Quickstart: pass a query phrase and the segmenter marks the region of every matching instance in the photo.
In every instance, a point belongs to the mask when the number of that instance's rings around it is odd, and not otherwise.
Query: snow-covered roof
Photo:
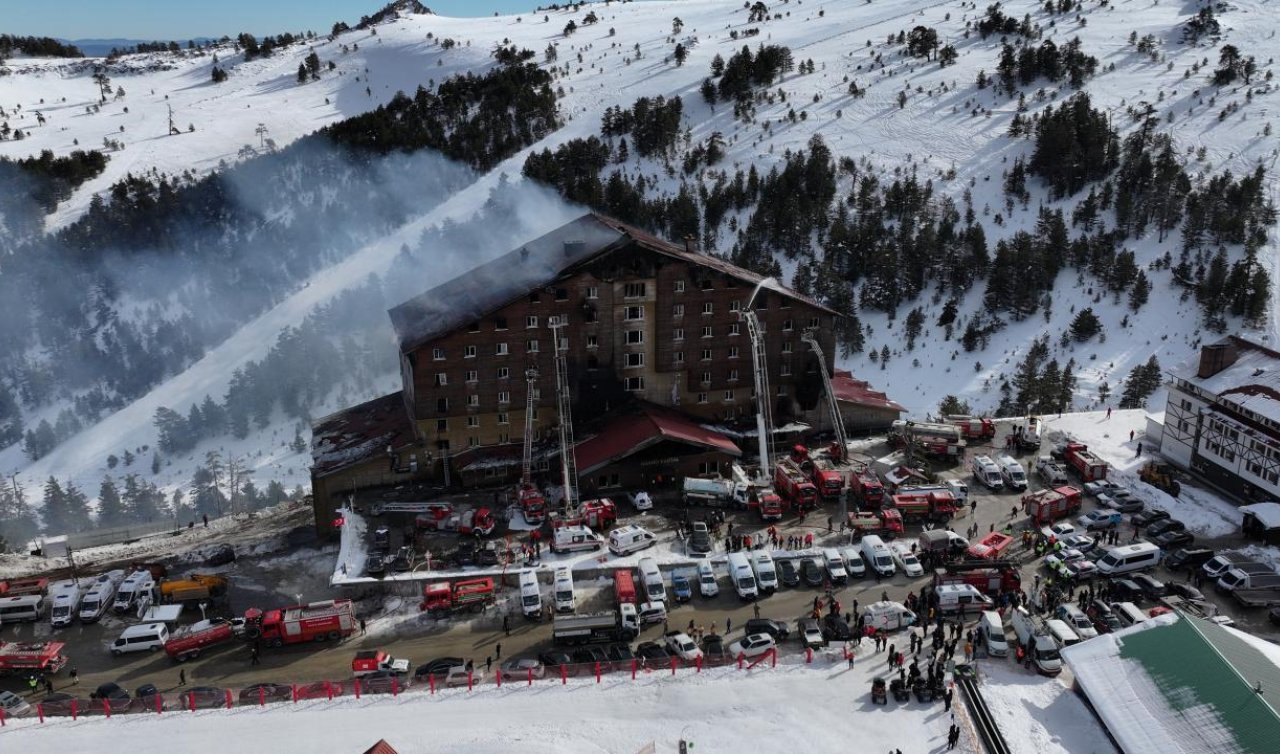
[[[873,389],[868,382],[854,378],[851,372],[847,370],[836,369],[831,378],[831,385],[837,401],[877,409],[891,410],[901,413],[907,411],[902,405],[888,398],[887,394]]]
[[[1124,752],[1259,754],[1274,752],[1280,736],[1280,667],[1277,663],[1277,652],[1265,651],[1234,629],[1173,613],[1069,647],[1062,652],[1078,683]]]
[[[385,453],[386,448],[399,449],[413,441],[413,431],[401,390],[318,419],[313,426],[313,471],[316,476],[325,476],[357,463],[371,459]]]
[[[1234,346],[1236,357],[1235,362],[1208,377],[1198,376],[1199,362],[1194,359],[1177,372],[1177,376],[1214,395],[1219,396],[1242,408],[1274,421],[1280,422],[1280,357],[1273,351],[1240,338],[1232,337],[1228,342]]]
[[[1268,529],[1276,528],[1280,528],[1280,503],[1274,502],[1263,502],[1240,507],[1239,509],[1242,513],[1251,514],[1255,517],[1262,526]]]

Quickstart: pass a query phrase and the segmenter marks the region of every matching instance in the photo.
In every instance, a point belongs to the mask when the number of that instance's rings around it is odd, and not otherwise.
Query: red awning
[[[580,475],[589,473],[611,462],[624,458],[656,443],[669,440],[724,453],[736,457],[741,455],[741,451],[735,443],[721,433],[704,428],[690,418],[678,413],[654,407],[648,407],[635,414],[619,418],[610,422],[596,435],[578,444],[575,449],[575,458]]]
[[[833,390],[838,401],[850,403],[861,406],[905,412],[905,408],[896,402],[889,399],[885,393],[872,389],[868,382],[854,378],[849,371],[836,369],[833,374],[831,381]]]

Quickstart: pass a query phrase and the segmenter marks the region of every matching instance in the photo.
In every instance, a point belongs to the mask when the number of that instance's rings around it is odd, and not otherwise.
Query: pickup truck
[[[380,671],[390,671],[398,674],[407,675],[410,669],[409,660],[395,658],[383,650],[363,650],[358,652],[352,662],[352,673],[357,678]]]

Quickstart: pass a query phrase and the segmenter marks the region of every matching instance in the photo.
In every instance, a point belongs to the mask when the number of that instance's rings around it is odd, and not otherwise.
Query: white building
[[[1234,335],[1221,341],[1203,347],[1197,364],[1174,373],[1169,389],[1159,450],[1166,459],[1203,477],[1214,484],[1247,500],[1280,499],[1280,353]]]

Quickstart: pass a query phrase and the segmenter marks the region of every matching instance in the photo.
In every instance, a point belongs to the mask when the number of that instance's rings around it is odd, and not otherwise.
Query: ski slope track
[[[394,273],[395,253],[437,222],[466,222],[503,177],[517,185],[526,154],[597,134],[606,107],[628,107],[640,96],[682,96],[689,145],[722,132],[727,156],[717,169],[755,168],[763,174],[820,134],[835,156],[875,167],[884,183],[910,169],[958,204],[968,188],[990,246],[1020,230],[1034,230],[1038,207],[1061,208],[1068,218],[1079,196],[1053,201],[1037,179],[1028,180],[1032,200],[996,223],[993,215],[1004,212],[1003,171],[1033,148],[1030,141],[1007,136],[1018,99],[974,86],[979,69],[993,77],[1002,41],[964,32],[984,14],[988,3],[876,0],[872,2],[766,1],[774,20],[751,24],[739,0],[654,0],[484,18],[405,15],[377,26],[283,49],[270,58],[245,62],[229,47],[216,51],[230,78],[220,86],[211,83],[212,55],[128,55],[111,68],[112,83],[128,93],[87,115],[98,96],[83,61],[14,59],[0,78],[0,103],[29,138],[0,142],[0,155],[13,158],[99,146],[105,136],[125,141],[103,174],[81,186],[46,222],[51,230],[76,220],[95,196],[129,173],[217,170],[220,161],[235,162],[244,145],[259,146],[258,123],[281,146],[324,125],[376,107],[396,94],[492,65],[491,51],[506,43],[533,50],[540,62],[549,44],[557,48],[557,79],[564,127],[389,235],[363,247],[257,317],[182,373],[31,464],[15,446],[0,452],[0,471],[16,473],[34,501],[49,474],[96,491],[109,452],[156,441],[150,418],[159,405],[182,410],[208,393],[219,398],[236,366],[264,355],[280,331],[372,273]],[[1221,38],[1192,45],[1181,42],[1180,27],[1199,7],[1196,3],[1115,0],[1105,7],[1092,0],[1081,11],[1049,16],[1032,0],[1010,0],[1002,10],[1017,20],[1027,14],[1059,45],[1078,35],[1084,52],[1099,59],[1099,73],[1084,86],[1095,106],[1109,112],[1122,137],[1136,127],[1125,108],[1150,102],[1196,176],[1228,169],[1238,176],[1264,164],[1272,197],[1276,199],[1277,138],[1262,135],[1278,111],[1276,88],[1264,79],[1271,68],[1280,16],[1273,2],[1237,0],[1220,13]],[[1049,315],[1007,324],[986,348],[969,354],[933,324],[941,305],[928,291],[890,317],[863,309],[867,350],[840,363],[923,418],[949,393],[968,399],[978,412],[995,408],[1000,388],[1036,337],[1048,333],[1052,358],[1078,363],[1076,409],[1098,408],[1097,388],[1104,380],[1117,396],[1130,369],[1155,355],[1166,369],[1188,360],[1212,333],[1203,332],[1195,300],[1182,301],[1168,271],[1146,269],[1150,262],[1180,249],[1177,234],[1160,244],[1153,234],[1125,242],[1153,284],[1149,303],[1133,314],[1124,298],[1095,294],[1096,282],[1067,269],[1058,278]],[[786,101],[760,102],[752,124],[734,119],[731,106],[704,103],[698,91],[714,57],[761,44],[788,45],[796,62],[814,60],[814,74],[788,73],[772,88],[786,90]],[[282,419],[242,441],[207,440],[186,458],[170,459],[155,482],[169,488],[183,487],[208,449],[245,456],[255,468],[255,483],[307,484],[309,457],[287,450],[293,424]],[[952,67],[904,55],[904,47],[885,40],[918,25],[931,27],[960,54]],[[1249,102],[1242,86],[1214,87],[1207,79],[1227,42],[1259,61]],[[530,189],[525,226],[532,237],[578,212]],[[444,250],[423,290],[507,249]],[[1058,337],[1083,306],[1091,306],[1102,322],[1105,339],[1062,347]],[[621,168],[672,194],[688,176],[633,154]],[[354,394],[312,408],[315,416],[396,389],[400,378],[391,372]],[[1043,80],[1024,88],[1030,113],[1063,101],[1072,91]],[[905,313],[923,306],[929,323],[910,352],[902,332]],[[312,48],[325,65],[319,81],[298,85],[295,71]],[[1280,344],[1280,297],[1273,295],[1270,322],[1249,336]],[[961,324],[980,309],[986,281],[979,281],[960,303]],[[1157,63],[1127,42],[1131,32],[1160,40]],[[1280,260],[1273,231],[1260,258],[1280,283]],[[677,40],[690,52],[681,67],[671,58]],[[889,346],[889,363],[872,362],[866,354]],[[718,247],[727,251],[736,238],[722,225]],[[28,420],[57,415],[56,405],[28,413]],[[166,136],[169,106],[182,135]],[[857,81],[866,96],[849,97],[848,80]],[[1221,120],[1218,113],[1231,101],[1240,108]],[[1201,59],[1209,62],[1187,79],[1183,73]],[[600,16],[598,24],[582,25],[589,10]],[[579,23],[575,34],[562,34],[569,20]],[[843,176],[841,197],[855,187]],[[388,326],[384,348],[396,348]],[[788,120],[791,107],[807,117]],[[36,126],[37,109],[49,122]]]

